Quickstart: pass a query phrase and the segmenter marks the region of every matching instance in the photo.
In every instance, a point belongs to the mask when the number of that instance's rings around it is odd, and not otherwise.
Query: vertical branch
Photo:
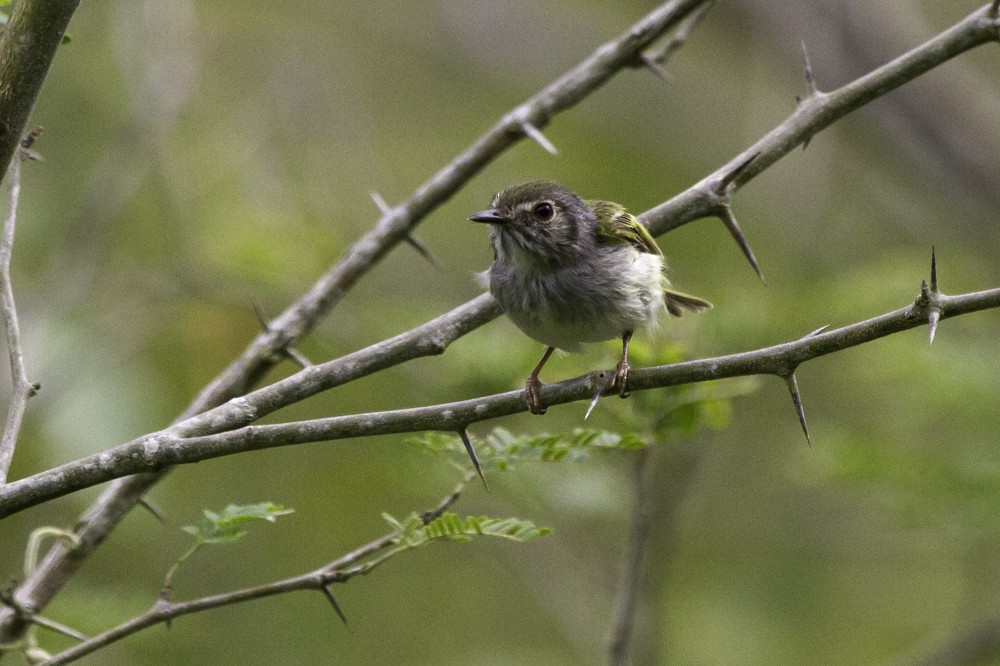
[[[3,321],[6,336],[12,380],[12,393],[3,432],[0,438],[0,485],[5,484],[28,400],[34,395],[38,388],[28,380],[25,368],[18,320],[11,278],[11,262],[18,204],[20,192],[20,175],[24,153],[17,151],[9,166],[7,176],[9,188],[8,197],[8,212],[0,237],[0,317]]]
[[[653,493],[652,484],[655,450],[649,446],[638,451],[633,469],[634,499],[635,505],[624,564],[621,574],[608,646],[608,664],[619,666],[630,663],[629,650],[634,629],[640,590],[644,578],[651,534],[653,507],[652,497]]]

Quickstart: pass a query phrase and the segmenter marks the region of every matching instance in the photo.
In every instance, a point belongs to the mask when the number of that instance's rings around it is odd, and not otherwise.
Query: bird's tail
[[[668,312],[673,316],[680,317],[685,309],[686,310],[697,313],[713,308],[712,303],[698,297],[669,289],[664,289],[664,296]]]

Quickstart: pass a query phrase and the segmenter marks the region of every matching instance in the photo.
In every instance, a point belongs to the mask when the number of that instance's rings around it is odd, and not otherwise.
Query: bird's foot
[[[540,415],[546,413],[546,408],[542,406],[539,393],[542,384],[536,375],[530,375],[525,382],[525,402],[530,412],[536,415]]]
[[[618,390],[619,395],[622,399],[629,397],[630,393],[627,386],[630,367],[626,359],[624,358],[618,363],[611,387]]]

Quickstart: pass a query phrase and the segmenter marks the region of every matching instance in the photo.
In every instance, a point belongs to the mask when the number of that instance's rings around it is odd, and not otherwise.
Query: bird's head
[[[593,244],[596,216],[580,197],[563,185],[550,181],[533,181],[506,188],[494,196],[490,208],[470,215],[469,220],[489,224],[497,260],[534,265],[539,267],[558,265],[579,256]]]

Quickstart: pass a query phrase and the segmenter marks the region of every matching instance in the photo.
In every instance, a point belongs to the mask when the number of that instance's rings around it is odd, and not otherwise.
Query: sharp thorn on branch
[[[589,404],[584,416],[584,420],[587,420],[596,406],[604,391],[604,387],[598,386],[595,391]]]
[[[262,332],[270,332],[270,325],[262,309],[257,302],[251,299],[250,303],[258,323]]]
[[[938,324],[940,320],[941,314],[937,308],[932,308],[928,315],[929,344],[932,345],[934,341]]]
[[[930,287],[931,292],[938,293],[937,269],[936,264],[936,253],[935,248],[932,244],[932,260],[931,264]]]
[[[144,496],[138,502],[139,505],[146,510],[157,520],[162,524],[167,524],[166,514],[162,509],[148,498]]]
[[[1000,0],[993,0],[988,11],[988,16],[993,19],[997,19],[1000,15]]]
[[[374,190],[369,191],[369,195],[378,208],[381,213],[385,215],[391,212],[391,208],[380,194]]]
[[[656,56],[648,52],[642,52],[639,57],[645,67],[663,81],[667,83],[673,83],[673,76],[663,67]]]
[[[759,152],[755,152],[744,160],[739,163],[722,177],[717,188],[717,193],[721,196],[725,196],[728,192],[730,186],[747,168],[751,163],[755,161],[760,154]]]
[[[801,47],[803,62],[804,75],[807,87],[808,97],[812,97],[818,94],[819,91],[815,82],[814,76],[807,48],[804,39],[801,43]]]
[[[789,390],[799,422],[808,444],[811,448],[811,438],[808,429],[805,415],[795,373],[793,372],[783,377]]]
[[[742,231],[730,207],[727,203],[721,207],[717,214],[737,243],[762,283],[766,282],[759,264]]]
[[[465,427],[459,430],[459,435],[472,462],[476,471],[484,486],[488,490],[488,485],[485,479],[481,465],[469,435]]]
[[[804,340],[813,337],[823,332],[829,328],[829,324],[826,324],[803,336],[799,339]]]
[[[343,611],[332,592],[330,590],[328,585],[322,585],[321,589],[325,597],[330,603],[338,617],[345,626],[348,626],[348,621]]]
[[[303,354],[293,347],[287,347],[282,352],[291,360],[304,369],[315,365]]]
[[[413,236],[408,233],[405,237],[406,242],[420,254],[425,259],[433,266],[437,267],[436,262],[427,248]]]
[[[549,141],[539,129],[532,124],[526,121],[522,121],[521,128],[525,135],[534,141],[553,156],[559,154],[553,143]]]
[[[81,642],[89,640],[89,636],[73,628],[42,616],[36,614],[29,617],[30,622],[38,626],[46,628]]]

